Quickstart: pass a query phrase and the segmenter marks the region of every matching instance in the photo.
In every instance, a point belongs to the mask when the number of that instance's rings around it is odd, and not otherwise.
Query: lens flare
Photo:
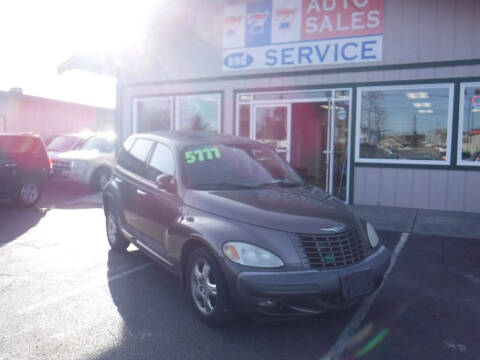
[[[355,354],[355,358],[359,358],[364,356],[365,355],[373,349],[381,342],[385,339],[389,332],[389,328],[386,328],[381,331],[372,339],[359,351]]]

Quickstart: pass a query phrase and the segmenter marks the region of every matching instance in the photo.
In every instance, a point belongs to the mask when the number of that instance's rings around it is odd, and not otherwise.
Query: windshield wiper
[[[195,189],[206,188],[215,188],[219,187],[221,188],[228,187],[232,188],[249,189],[257,188],[255,187],[250,186],[241,184],[225,182],[221,182],[219,183],[213,183],[199,184],[194,186]]]

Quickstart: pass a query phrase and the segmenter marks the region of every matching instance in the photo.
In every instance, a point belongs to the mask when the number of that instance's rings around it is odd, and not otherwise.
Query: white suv
[[[112,133],[79,133],[73,134],[61,135],[57,137],[48,145],[47,149],[53,165],[53,180],[72,182],[88,185],[95,191],[101,191],[110,179],[114,162],[114,155],[116,135]]]

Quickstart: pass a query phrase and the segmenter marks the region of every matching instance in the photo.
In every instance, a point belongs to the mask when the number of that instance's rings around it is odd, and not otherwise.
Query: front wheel
[[[116,215],[115,210],[109,205],[106,210],[106,224],[107,238],[110,246],[113,250],[118,251],[125,251],[129,245],[129,241],[121,234]]]
[[[221,269],[214,257],[204,248],[199,248],[190,255],[187,268],[187,281],[188,295],[197,316],[205,323],[209,325],[215,325],[224,324],[231,321],[234,317],[234,313],[230,305],[230,301],[226,282]]]

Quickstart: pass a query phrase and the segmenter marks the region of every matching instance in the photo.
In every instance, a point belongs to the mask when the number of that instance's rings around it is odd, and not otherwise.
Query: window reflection
[[[462,161],[473,162],[480,165],[480,86],[476,86],[466,87],[463,93],[464,98],[463,101],[463,119],[462,117],[463,125],[463,138],[461,143],[462,149]]]
[[[361,93],[360,148],[360,158],[367,159],[416,160],[446,160],[448,144],[449,103],[450,91],[448,87],[441,88],[435,87],[422,89],[403,89],[399,88],[374,90],[365,89]]]
[[[219,130],[220,114],[220,97],[215,95],[199,95],[195,96],[189,96],[177,97],[178,113],[178,130],[200,130],[213,131],[217,132]]]
[[[170,130],[171,126],[172,108],[172,99],[158,98],[156,99],[141,100],[137,102],[136,132],[144,132],[155,131]]]
[[[256,139],[261,142],[279,151],[287,151],[287,107],[283,106],[273,107],[256,107]]]

